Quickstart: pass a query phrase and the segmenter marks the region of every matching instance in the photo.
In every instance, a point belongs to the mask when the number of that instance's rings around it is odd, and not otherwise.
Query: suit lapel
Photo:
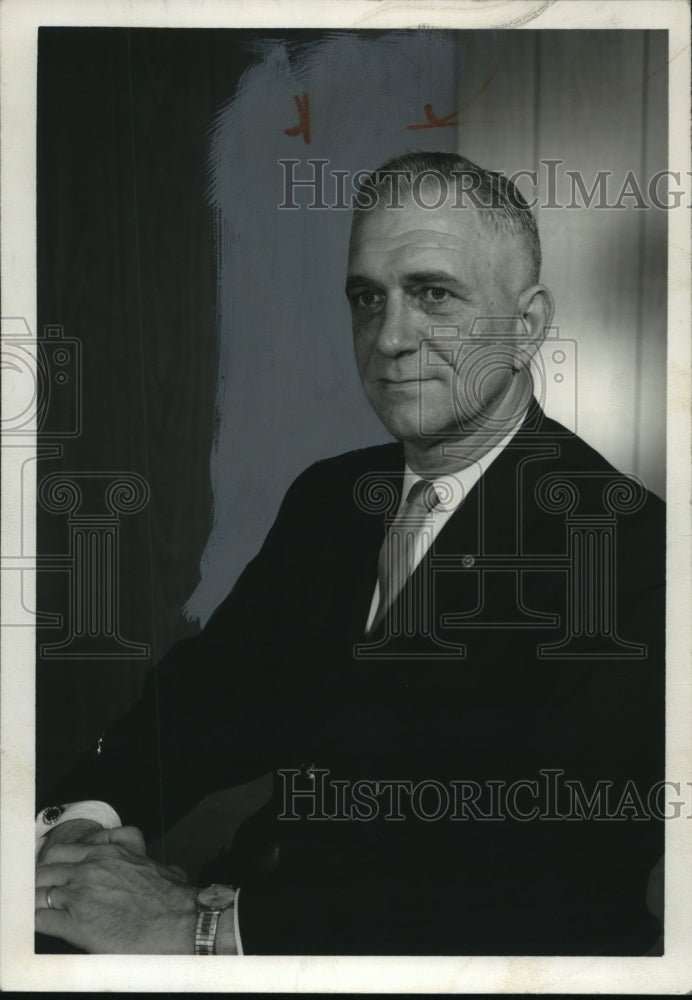
[[[398,597],[403,600],[408,587],[419,584],[415,577],[430,571],[429,562],[433,556],[477,557],[484,554],[517,555],[524,551],[524,541],[540,527],[540,512],[533,498],[533,490],[524,488],[524,479],[535,482],[548,461],[559,453],[559,443],[550,431],[553,425],[535,401],[520,429],[441,530],[434,543]],[[369,481],[371,503],[363,503],[363,489],[359,501],[355,491],[342,511],[342,519],[337,533],[341,606],[330,609],[335,628],[345,628],[357,643],[362,639],[377,578],[377,563],[388,522],[387,516],[395,513],[400,503],[405,460],[402,445],[393,445],[365,452],[368,461],[355,470],[353,483]],[[384,496],[388,490],[391,498],[385,509],[377,510],[376,495]]]
[[[368,455],[369,461],[354,477],[354,489],[345,507],[339,533],[339,558],[343,571],[340,575],[343,600],[334,617],[347,629],[353,642],[362,641],[377,579],[379,554],[389,521],[399,507],[403,483],[404,461],[403,447],[397,443],[374,451],[374,455]]]
[[[548,462],[559,454],[559,444],[553,436],[545,433],[547,421],[538,403],[534,401],[519,431],[492,464],[440,531],[433,544],[398,597],[403,597],[408,586],[419,585],[415,575],[429,572],[429,561],[436,556],[454,556],[462,560],[485,555],[520,555],[525,549],[525,542],[540,525],[541,513],[532,496],[533,490],[525,488],[525,480],[536,481]]]

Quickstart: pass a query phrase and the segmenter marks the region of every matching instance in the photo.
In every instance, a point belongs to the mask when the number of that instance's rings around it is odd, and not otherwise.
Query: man
[[[178,644],[147,679],[142,698],[46,800],[64,803],[39,813],[36,929],[91,952],[377,954],[645,954],[660,932],[646,905],[647,880],[662,851],[662,819],[652,805],[663,771],[663,632],[664,526],[662,503],[543,413],[532,396],[529,363],[552,321],[552,296],[539,281],[540,249],[534,218],[510,182],[453,154],[404,155],[382,166],[364,186],[354,219],[347,278],[357,364],[368,400],[397,443],[317,462],[293,483],[262,549],[199,636]],[[208,877],[224,884],[197,894],[181,872],[147,860],[143,841],[167,827],[209,791],[250,779],[274,771],[274,799],[238,833],[231,856],[208,868]]]

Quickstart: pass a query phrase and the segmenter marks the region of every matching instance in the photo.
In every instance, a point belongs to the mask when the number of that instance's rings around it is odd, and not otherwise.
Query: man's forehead
[[[433,249],[437,248],[457,251],[471,244],[486,244],[493,237],[479,219],[477,210],[467,207],[454,208],[449,202],[439,208],[427,209],[407,201],[399,208],[379,206],[354,218],[350,248],[352,252],[363,249],[384,252],[407,246]]]
[[[385,274],[405,274],[428,272],[446,272],[465,282],[482,283],[487,280],[524,287],[526,283],[526,253],[518,245],[518,237],[492,228],[480,216],[482,211],[468,206],[455,208],[448,202],[441,210],[427,210],[405,202],[401,209],[380,206],[355,217],[349,248],[347,274],[352,277],[369,277],[383,280]]]
[[[379,233],[387,234],[401,231],[426,230],[445,232],[451,235],[480,234],[483,225],[479,217],[480,210],[465,203],[457,204],[450,196],[440,206],[428,207],[415,201],[410,197],[405,197],[398,205],[379,204],[372,208],[360,211],[354,219],[354,233],[366,233],[376,238]]]
[[[463,260],[467,267],[470,259],[490,260],[500,249],[501,241],[480,222],[477,210],[471,209],[425,210],[406,206],[402,209],[380,208],[373,210],[372,214],[355,220],[349,248],[349,266],[353,267],[366,258],[372,262],[381,261],[414,263],[417,259],[444,257],[456,265]]]
[[[458,253],[468,241],[468,236],[464,237],[460,234],[431,228],[425,229],[412,228],[384,233],[373,228],[364,231],[359,226],[354,232],[351,242],[351,252],[357,252],[363,250],[376,253],[408,248],[431,249],[446,249]]]

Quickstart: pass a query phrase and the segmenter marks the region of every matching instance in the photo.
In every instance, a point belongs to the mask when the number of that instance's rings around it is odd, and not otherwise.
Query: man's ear
[[[547,329],[550,326],[554,311],[554,304],[552,295],[547,287],[539,284],[527,287],[520,295],[518,301],[518,314],[523,320],[524,328],[521,334],[523,349],[532,356],[545,338]]]

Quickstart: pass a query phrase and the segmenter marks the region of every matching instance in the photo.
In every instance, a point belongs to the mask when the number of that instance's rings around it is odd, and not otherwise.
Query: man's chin
[[[392,383],[368,393],[370,403],[381,422],[393,437],[402,442],[424,448],[448,440],[456,440],[469,434],[469,429],[462,426],[459,416],[449,404],[450,387],[440,380],[430,379],[423,383],[413,379],[408,382]]]
[[[405,413],[373,407],[378,418],[386,429],[393,437],[402,442],[418,442],[426,438],[422,430],[419,412]]]
[[[405,414],[399,413],[378,413],[378,417],[389,433],[402,443],[422,451],[442,445],[462,442],[468,439],[475,439],[485,431],[489,438],[494,440],[497,435],[497,431],[484,425],[482,418],[475,413],[464,419],[449,421],[440,420],[436,421],[428,417],[424,421],[419,414]]]
[[[424,426],[418,414],[414,416],[388,415],[386,418],[378,414],[381,421],[389,433],[395,438],[404,444],[408,444],[420,449],[423,449],[463,436],[463,433],[447,426],[430,424]]]

